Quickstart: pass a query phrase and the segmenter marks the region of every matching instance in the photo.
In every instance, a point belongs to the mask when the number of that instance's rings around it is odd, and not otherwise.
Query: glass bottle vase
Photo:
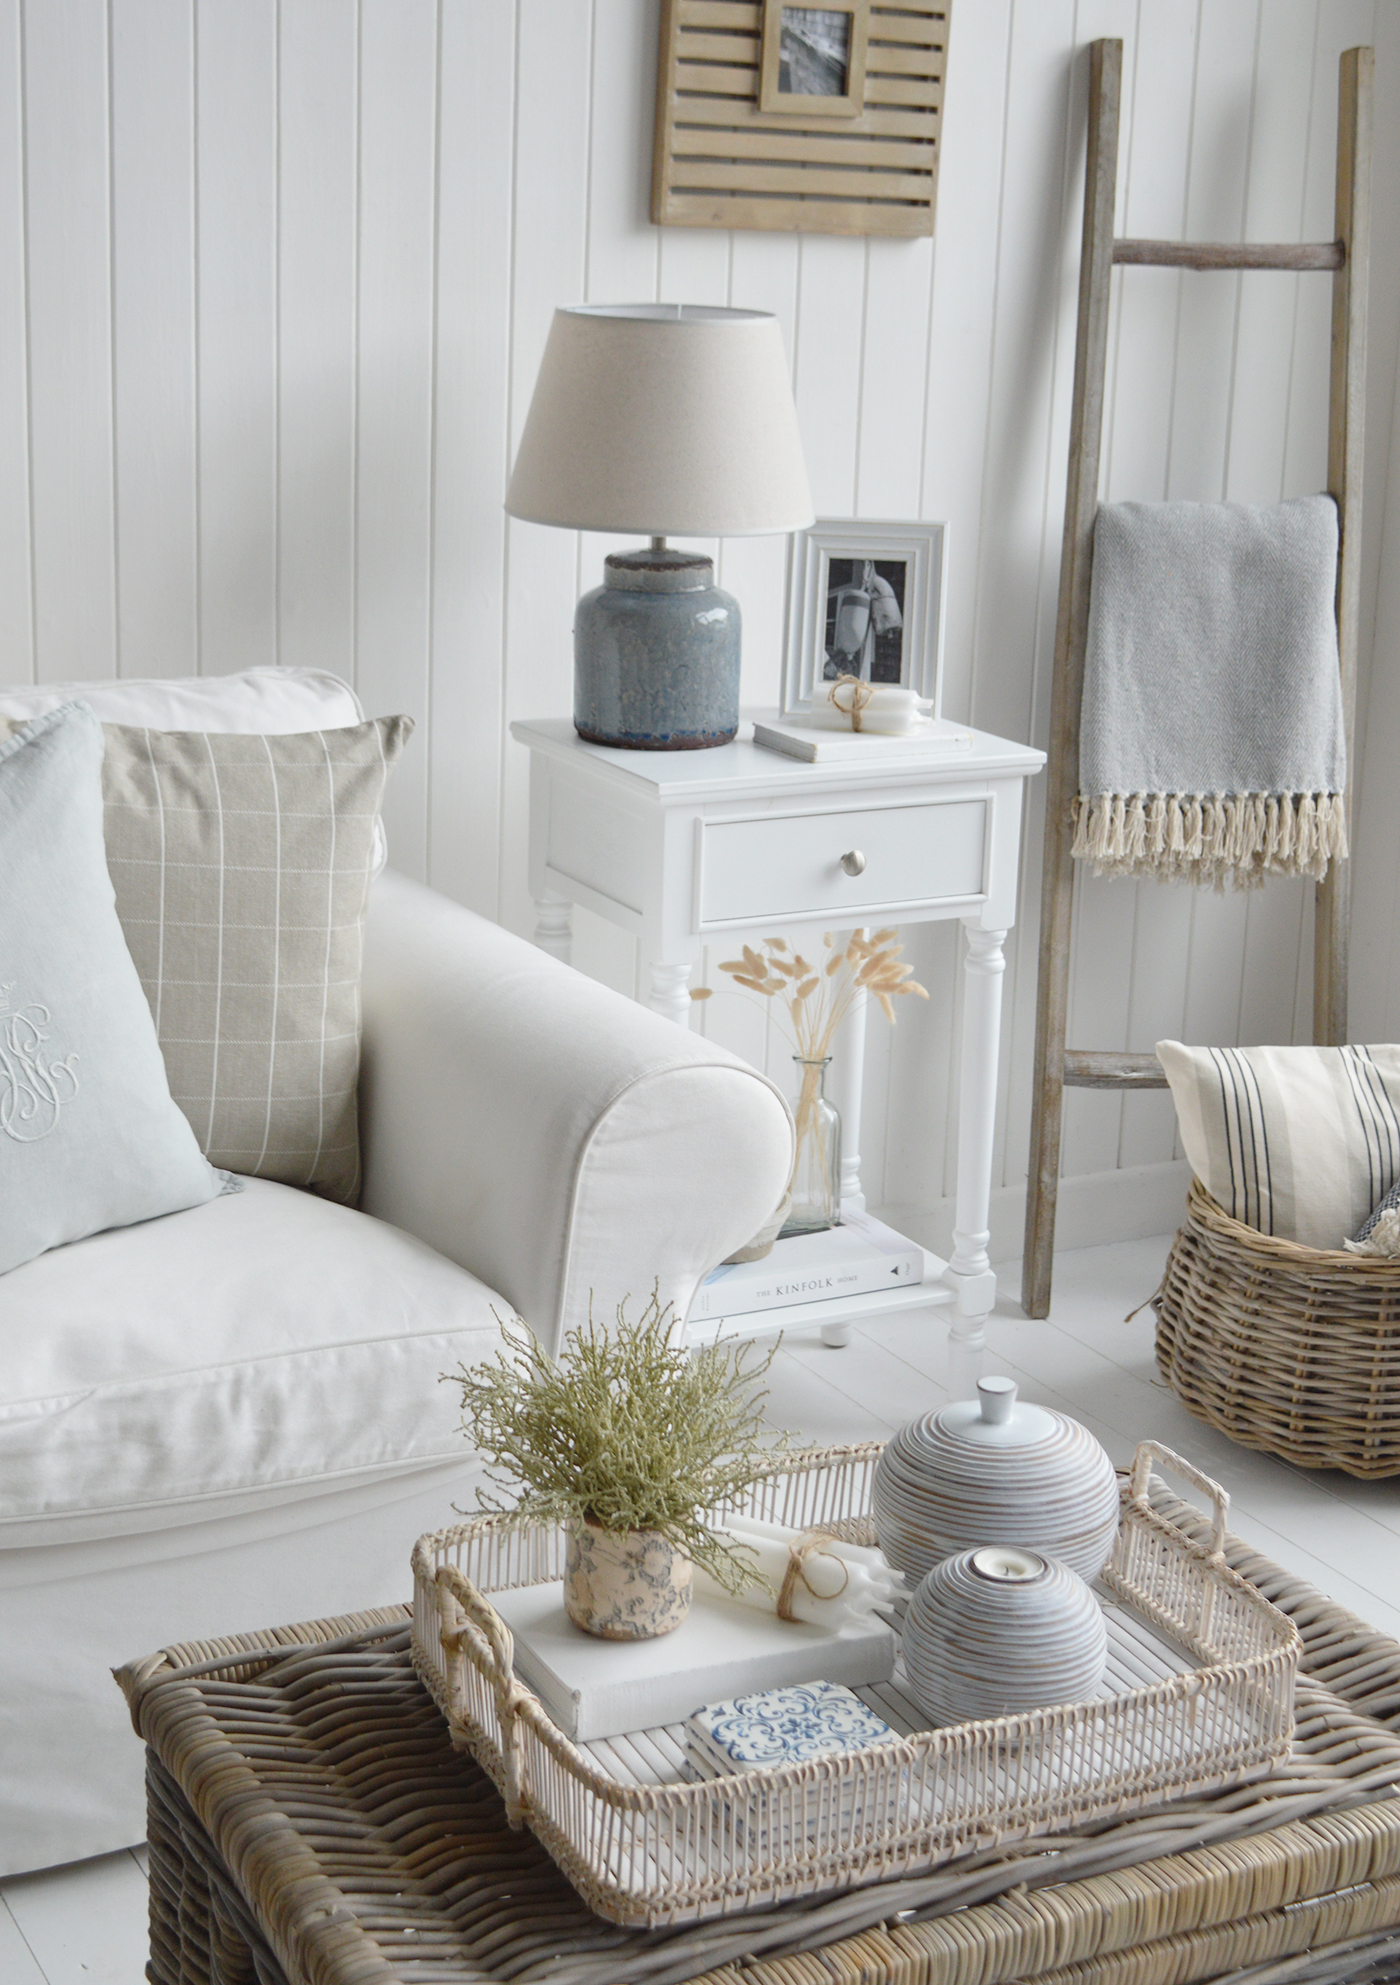
[[[794,1111],[796,1130],[796,1152],[791,1186],[792,1204],[779,1238],[815,1232],[840,1224],[841,1130],[839,1111],[824,1095],[824,1079],[831,1058],[811,1059],[792,1057],[800,1079]]]

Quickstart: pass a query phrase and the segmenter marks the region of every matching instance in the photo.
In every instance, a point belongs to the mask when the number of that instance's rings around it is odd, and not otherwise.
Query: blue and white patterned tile
[[[721,1769],[731,1771],[778,1766],[856,1752],[897,1738],[893,1729],[866,1706],[850,1688],[825,1680],[742,1696],[697,1710],[687,1726],[692,1744]]]

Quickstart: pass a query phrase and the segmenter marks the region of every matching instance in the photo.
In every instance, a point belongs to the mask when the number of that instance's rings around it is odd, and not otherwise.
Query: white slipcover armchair
[[[142,1760],[108,1669],[159,1645],[395,1602],[408,1596],[408,1556],[416,1536],[471,1501],[474,1466],[444,1374],[494,1348],[497,1314],[520,1311],[552,1349],[585,1316],[658,1289],[683,1315],[702,1276],[760,1226],[781,1194],[791,1160],[791,1123],[779,1096],[754,1069],[552,960],[506,931],[390,871],[372,886],[365,959],[362,1100],[365,1182],[360,1212],[263,1180],[195,1209],[58,1248],[0,1278],[0,1875],[96,1854],[143,1838]]]

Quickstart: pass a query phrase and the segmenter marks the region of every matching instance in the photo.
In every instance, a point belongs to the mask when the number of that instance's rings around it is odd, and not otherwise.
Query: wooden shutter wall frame
[[[950,0],[906,0],[896,6],[869,0],[863,106],[858,115],[839,117],[792,108],[766,113],[759,103],[765,5],[778,8],[782,0],[663,0],[653,172],[652,219],[656,224],[909,237],[933,234]]]

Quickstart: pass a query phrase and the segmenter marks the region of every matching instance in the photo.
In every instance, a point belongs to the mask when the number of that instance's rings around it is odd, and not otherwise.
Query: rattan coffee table
[[[623,1931],[591,1914],[528,1831],[511,1832],[491,1782],[459,1752],[409,1662],[407,1610],[382,1611],[161,1651],[118,1674],[148,1748],[152,1985],[467,1985],[547,1979],[573,1985],[1005,1985],[1173,1985],[1227,1978],[1256,1985],[1351,1985],[1400,1978],[1400,1646],[1232,1538],[1229,1560],[1296,1619],[1306,1647],[1293,1757],[1266,1781],[1048,1839],[980,1852],[925,1876],[664,1931]],[[1176,1521],[1191,1522],[1184,1505],[1161,1496]]]

